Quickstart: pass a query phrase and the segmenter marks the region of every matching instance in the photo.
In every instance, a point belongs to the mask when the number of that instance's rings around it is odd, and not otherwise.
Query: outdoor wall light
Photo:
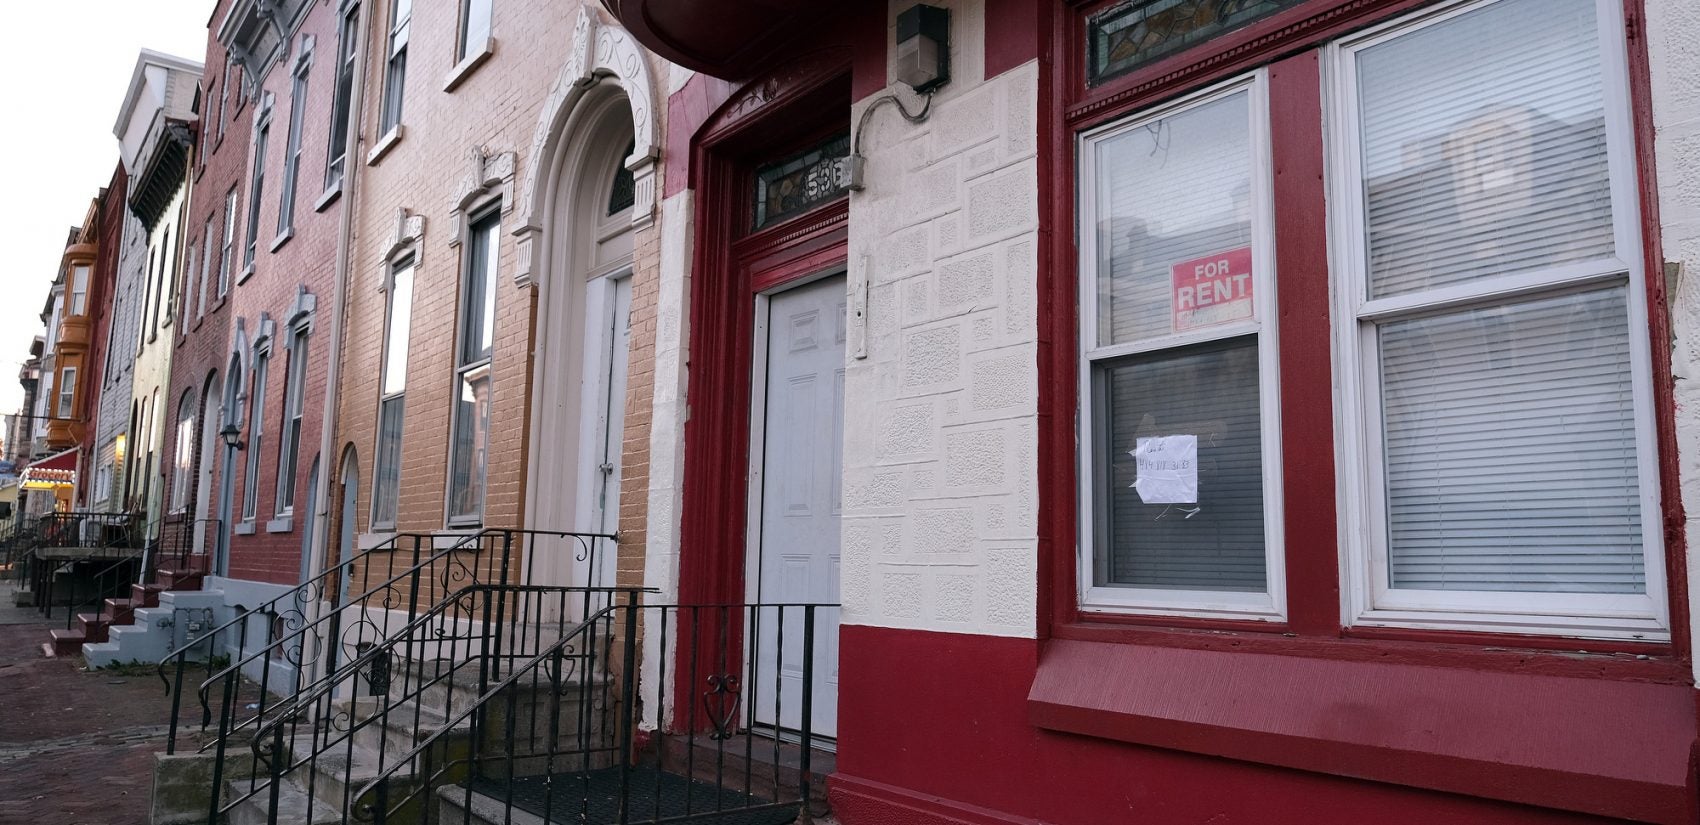
[[[909,86],[917,93],[925,93],[949,81],[949,10],[940,7],[918,4],[900,13],[896,20],[896,76],[899,81]]]
[[[237,426],[233,423],[227,423],[218,433],[226,446],[231,449],[241,449],[243,446],[240,440],[241,432]]]

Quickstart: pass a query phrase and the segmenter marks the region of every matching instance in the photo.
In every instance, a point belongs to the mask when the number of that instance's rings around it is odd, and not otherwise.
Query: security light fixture
[[[896,20],[896,47],[897,79],[912,88],[915,92],[924,94],[949,81],[949,10],[940,7],[918,4],[900,13]]]
[[[227,423],[219,432],[220,437],[228,448],[240,450],[243,446],[240,440],[241,430],[233,423]]]

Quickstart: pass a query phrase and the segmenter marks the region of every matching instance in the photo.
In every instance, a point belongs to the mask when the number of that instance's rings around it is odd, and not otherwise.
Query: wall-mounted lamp
[[[917,93],[925,93],[949,81],[949,10],[940,7],[918,4],[900,13],[896,19],[896,74],[899,81],[909,86]]]
[[[231,449],[242,449],[243,445],[240,439],[241,433],[240,429],[233,423],[227,423],[218,433],[226,446]]]

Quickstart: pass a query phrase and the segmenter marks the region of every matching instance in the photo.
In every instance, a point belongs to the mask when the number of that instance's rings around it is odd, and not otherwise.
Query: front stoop
[[[162,590],[157,593],[157,605],[144,607],[137,603],[130,610],[130,622],[110,625],[105,640],[90,639],[81,648],[90,669],[134,662],[159,662],[174,648],[190,638],[187,622],[193,613],[224,607],[222,591],[178,590]]]

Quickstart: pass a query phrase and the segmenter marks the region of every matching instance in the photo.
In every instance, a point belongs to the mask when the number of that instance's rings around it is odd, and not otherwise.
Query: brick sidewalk
[[[158,677],[144,672],[109,673],[84,671],[81,659],[44,659],[41,648],[51,628],[64,626],[63,613],[45,622],[30,608],[14,608],[10,584],[0,584],[0,825],[146,825],[153,753],[162,750],[170,705]]]

